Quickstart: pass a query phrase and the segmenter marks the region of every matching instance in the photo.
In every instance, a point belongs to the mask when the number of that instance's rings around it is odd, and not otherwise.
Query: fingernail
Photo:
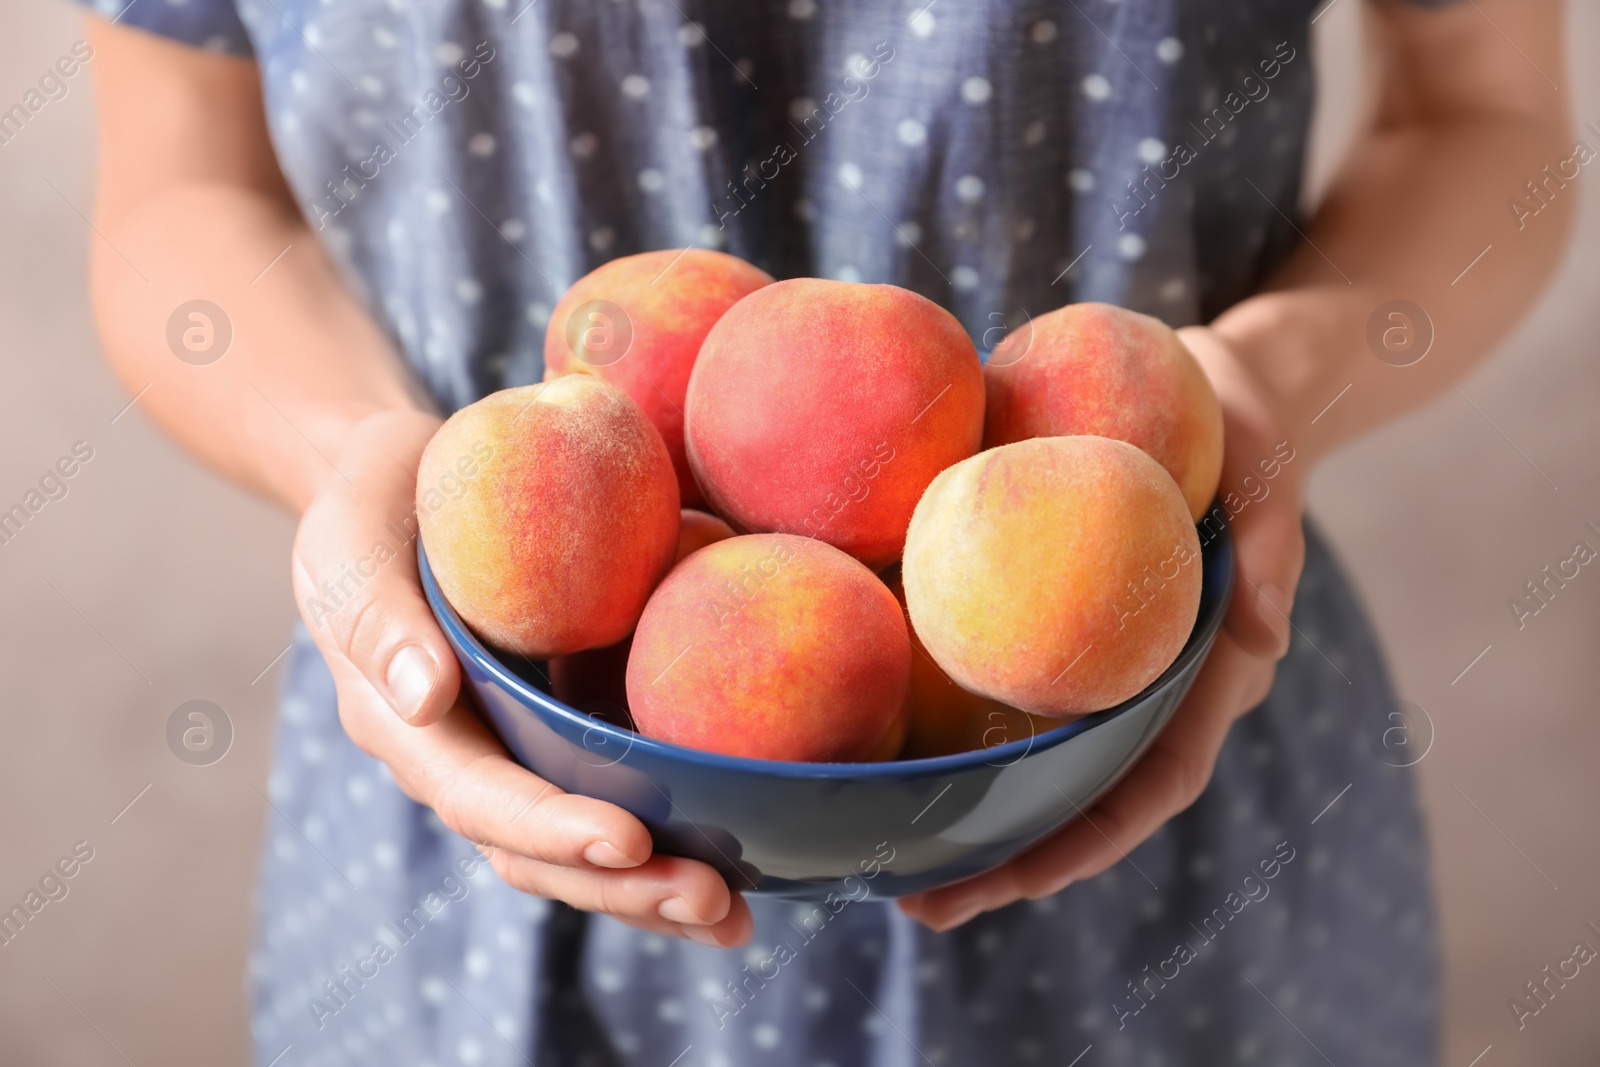
[[[391,660],[385,678],[392,706],[403,719],[409,721],[416,717],[433,687],[439,672],[438,664],[428,650],[417,644],[410,644],[401,648]]]
[[[672,897],[662,902],[658,908],[658,912],[661,917],[670,921],[691,926],[706,926],[706,921],[692,910],[685,899],[681,897]]]
[[[630,858],[609,842],[601,840],[593,842],[583,850],[583,856],[590,863],[596,866],[608,868],[624,868],[637,866],[638,862]]]
[[[691,925],[685,926],[682,932],[685,936],[705,946],[716,948],[724,947],[714,936],[710,927],[701,925]]]
[[[1290,623],[1289,616],[1293,604],[1277,584],[1269,582],[1258,586],[1259,597],[1264,603],[1258,605],[1258,614],[1276,639],[1277,652],[1280,656],[1287,651],[1290,640]]]
[[[984,910],[981,905],[972,905],[947,915],[934,924],[936,931],[942,933],[947,932],[966,923],[974,918]]]

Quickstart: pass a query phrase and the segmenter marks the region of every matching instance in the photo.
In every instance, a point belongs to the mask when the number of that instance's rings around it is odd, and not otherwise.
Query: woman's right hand
[[[293,584],[301,615],[333,673],[342,725],[357,746],[388,765],[398,786],[411,798],[432,808],[449,828],[475,843],[504,881],[524,892],[563,901],[582,910],[603,912],[639,927],[716,946],[741,945],[752,931],[748,906],[709,865],[653,853],[650,833],[638,819],[618,806],[558,789],[512,761],[503,747],[459,698],[460,669],[422,594],[411,531],[415,529],[414,500],[419,457],[440,421],[419,411],[388,411],[366,417],[351,431],[330,478],[308,506],[299,524],[292,558]]]

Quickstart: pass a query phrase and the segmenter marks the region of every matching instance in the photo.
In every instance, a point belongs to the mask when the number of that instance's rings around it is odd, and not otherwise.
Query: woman
[[[292,564],[298,600],[342,582],[339,608],[298,635],[287,669],[254,963],[254,1042],[260,1063],[822,1064],[1001,1063],[1429,1063],[1436,1054],[1437,969],[1421,830],[1409,775],[1383,744],[1392,699],[1369,627],[1323,545],[1301,526],[1302,485],[1320,455],[1439,392],[1483,355],[1536,293],[1559,253],[1571,196],[1530,222],[1504,206],[1547,162],[1567,157],[1556,0],[1372,8],[1384,60],[1379,116],[1314,220],[1296,211],[1312,88],[1307,0],[929,3],[443,0],[418,7],[372,0],[107,0],[91,26],[103,132],[93,296],[108,354],[153,418],[224,474],[302,514]],[[418,454],[443,413],[501,387],[538,380],[549,309],[572,279],[621,253],[693,245],[725,248],[781,277],[807,274],[905,284],[945,304],[985,348],[1026,317],[1074,300],[1109,300],[1179,324],[1223,399],[1227,456],[1222,488],[1239,549],[1237,596],[1193,693],[1147,757],[1090,813],[995,872],[891,905],[853,906],[776,972],[768,962],[793,905],[738,897],[703,864],[652,854],[646,829],[619,808],[557,791],[515,765],[458,701],[459,672],[423,601],[408,553],[352,579],[352,562],[390,545],[410,514]]]

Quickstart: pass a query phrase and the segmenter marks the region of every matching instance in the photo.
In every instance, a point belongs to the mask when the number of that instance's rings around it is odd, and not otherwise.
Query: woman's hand
[[[1266,390],[1260,386],[1217,332],[1196,326],[1179,334],[1204,366],[1222,402],[1225,426],[1224,464],[1219,495],[1239,509],[1230,522],[1237,560],[1234,588],[1225,623],[1187,697],[1144,756],[1118,784],[1075,821],[997,869],[956,884],[901,899],[904,913],[940,932],[1022,898],[1038,899],[1111,867],[1164,823],[1196,801],[1208,782],[1231,723],[1264,699],[1291,638],[1289,614],[1304,555],[1301,510],[1305,458],[1296,463]]]
[[[631,814],[609,803],[563,792],[513,762],[496,739],[459,699],[460,669],[422,594],[410,531],[415,529],[414,496],[418,461],[439,420],[419,412],[391,411],[369,417],[355,426],[337,460],[337,470],[305,511],[297,533],[292,564],[295,593],[303,617],[334,676],[342,725],[357,746],[387,764],[405,794],[434,809],[449,828],[475,842],[503,880],[519,890],[613,916],[641,928],[725,947],[744,942],[751,932],[749,908],[710,866],[690,860],[653,854],[649,830]]]

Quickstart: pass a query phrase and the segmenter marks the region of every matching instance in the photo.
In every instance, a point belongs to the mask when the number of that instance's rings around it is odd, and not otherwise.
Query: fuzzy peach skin
[[[560,700],[581,711],[598,715],[621,725],[632,726],[626,715],[625,671],[631,645],[631,636],[616,644],[551,658],[547,666],[553,694]],[[721,540],[735,536],[734,531],[719,518],[706,512],[685,508],[680,511],[680,524],[673,565],[699,549]]]
[[[1186,504],[1171,476],[1147,454],[1128,443],[1093,436],[1035,438],[988,450],[945,471],[930,485],[911,522],[903,568],[906,600],[916,633],[937,662],[960,686],[1027,712],[1051,716],[1078,715],[1107,708],[1139,693],[1176,659],[1196,620],[1201,588],[1200,544]]]
[[[499,391],[453,414],[428,443],[418,470],[417,506],[422,539],[442,591],[461,617],[484,639],[500,649],[536,658],[613,645],[633,629],[651,591],[673,561],[680,521],[677,482],[661,436],[626,394],[590,376],[573,375],[548,383]],[[481,456],[488,452],[471,474],[459,465],[462,457]]]
[[[1040,437],[1089,434],[1109,437],[1136,445],[1160,462],[1180,485],[1192,519],[1197,521],[1212,501],[1220,480],[1223,452],[1223,429],[1220,403],[1203,370],[1173,330],[1159,320],[1107,304],[1083,303],[1066,306],[1034,319],[1029,326],[1011,332],[991,354],[984,371],[987,390],[984,448]]]
[[[638,625],[627,669],[627,690],[636,728],[646,736],[706,751],[771,760],[858,762],[898,749],[911,653],[904,620],[890,590],[864,565],[825,543],[792,535],[762,534],[730,538],[701,549],[675,567],[653,595]]]
[[[663,436],[678,477],[683,505],[701,507],[704,503],[685,456],[683,433],[685,394],[692,368],[703,341],[713,324],[739,299],[773,281],[770,275],[737,257],[716,251],[690,248],[641,253],[608,261],[575,282],[557,303],[547,326],[544,349],[546,382],[567,373],[587,373],[613,384],[632,397]],[[627,324],[607,321],[604,312],[584,306],[602,300],[621,308]],[[614,346],[628,344],[620,356]]]
[[[902,288],[812,279],[779,281],[742,299],[710,331],[690,379],[687,404],[687,451],[697,480],[714,509],[740,531],[791,533],[818,537],[877,569],[899,559],[909,518],[923,490],[940,470],[974,453],[981,442],[984,398],[982,370],[971,341],[953,316],[929,300]]]
[[[689,555],[703,547],[734,536],[736,532],[723,520],[706,512],[690,508],[682,508],[677,546],[674,562],[680,562]]]
[[[1060,720],[1031,715],[961,688],[935,662],[908,621],[912,658],[906,704],[907,735],[898,755],[906,759],[934,757],[987,748],[1035,736],[1061,725]],[[899,568],[892,568],[883,578],[905,610],[904,589]]]

